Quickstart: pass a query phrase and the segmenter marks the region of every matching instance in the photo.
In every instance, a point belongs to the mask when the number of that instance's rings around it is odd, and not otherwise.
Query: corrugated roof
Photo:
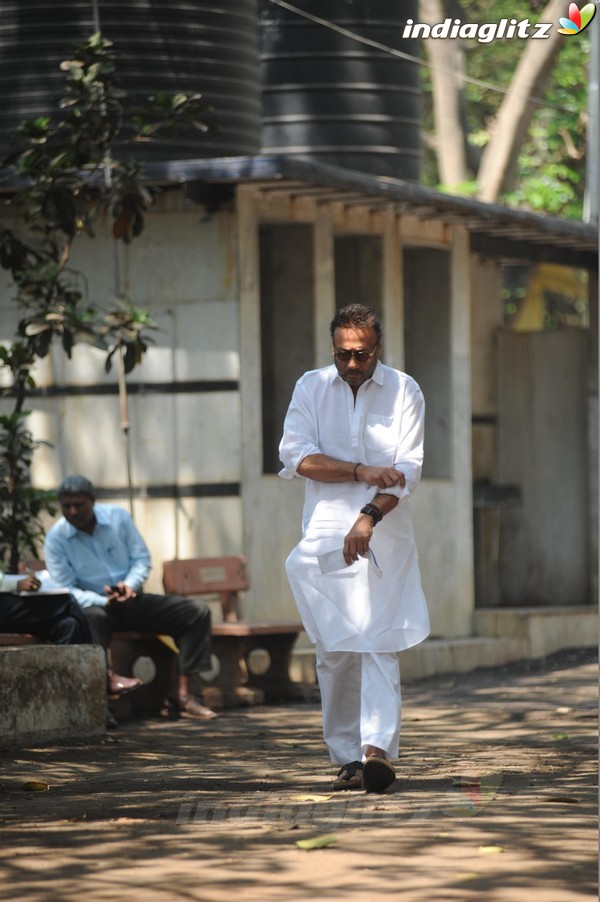
[[[422,186],[386,177],[380,177],[344,169],[308,159],[258,155],[259,156],[174,161],[144,164],[143,175],[148,181],[167,183],[199,182],[208,183],[258,183],[265,193],[288,191],[296,197],[317,196],[321,201],[334,200],[338,202],[374,208],[389,208],[425,219],[439,219],[444,222],[464,225],[470,231],[472,249],[483,256],[498,258],[504,262],[547,261],[592,269],[598,267],[598,229],[595,225],[531,212],[444,193]]]

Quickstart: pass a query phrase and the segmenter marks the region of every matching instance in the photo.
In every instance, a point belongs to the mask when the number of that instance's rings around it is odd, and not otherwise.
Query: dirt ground
[[[0,752],[0,898],[38,900],[201,900],[205,902],[240,900],[419,900],[483,900],[493,902],[576,902],[597,897],[597,655],[576,649],[539,661],[415,682],[404,686],[404,722],[397,781],[385,794],[331,793],[331,773],[320,735],[320,710],[317,703],[225,710],[216,722],[168,721],[159,718],[129,721],[98,743]],[[321,848],[303,849],[297,841],[315,840]],[[50,787],[39,791],[24,788],[33,781]]]

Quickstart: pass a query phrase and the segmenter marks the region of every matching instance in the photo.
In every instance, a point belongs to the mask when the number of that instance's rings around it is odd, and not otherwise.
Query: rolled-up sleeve
[[[395,469],[399,470],[405,475],[405,487],[396,486],[379,491],[384,494],[392,494],[400,499],[409,496],[414,491],[420,480],[422,468],[424,448],[424,433],[425,403],[423,395],[418,385],[413,379],[409,379],[405,388],[401,412],[400,435],[396,450],[394,464]]]
[[[278,475],[285,479],[291,479],[297,475],[297,469],[302,460],[312,454],[322,453],[317,443],[317,426],[314,413],[302,378],[297,382],[284,422],[283,435],[279,448],[280,459],[284,466]]]

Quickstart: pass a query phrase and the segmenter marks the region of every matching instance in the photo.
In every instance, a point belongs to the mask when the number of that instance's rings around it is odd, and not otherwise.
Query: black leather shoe
[[[367,793],[371,792],[375,792],[379,793],[384,791],[395,781],[396,777],[395,771],[391,763],[381,756],[375,755],[367,758],[364,765],[363,778],[363,785]]]

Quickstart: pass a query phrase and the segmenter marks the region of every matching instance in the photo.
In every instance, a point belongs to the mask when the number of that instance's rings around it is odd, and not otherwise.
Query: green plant
[[[31,462],[38,443],[27,428],[26,398],[35,387],[32,371],[37,360],[46,356],[55,338],[70,358],[75,344],[85,342],[105,351],[107,372],[116,358],[125,376],[141,361],[151,339],[147,332],[155,328],[147,311],[138,308],[115,287],[114,307],[102,309],[79,288],[81,281],[69,266],[73,244],[81,234],[93,237],[96,225],[109,224],[113,240],[128,243],[143,232],[146,212],[153,203],[154,193],[141,179],[139,164],[131,159],[121,159],[122,148],[183,127],[206,131],[210,127],[200,116],[211,109],[198,94],[157,95],[149,99],[143,116],[129,116],[129,99],[118,83],[112,44],[97,33],[77,48],[74,58],[60,63],[66,82],[56,111],[23,123],[14,136],[11,152],[2,164],[3,175],[13,189],[9,201],[16,226],[0,230],[0,266],[11,274],[15,290],[14,300],[21,314],[12,346],[0,348],[0,369],[10,373],[10,386],[2,395],[13,400],[13,410],[0,418],[0,563],[14,570],[23,551],[36,556],[38,541],[43,537],[42,513],[53,512],[51,494],[31,486]],[[118,381],[124,392],[124,378]]]
[[[27,391],[35,386],[30,371],[36,357],[30,345],[17,341],[10,347],[0,346],[0,365],[12,373],[12,392],[15,400],[13,412],[0,416],[0,561],[6,561],[9,571],[16,572],[20,558],[25,554],[38,557],[38,542],[43,536],[43,525],[41,517],[44,512],[55,513],[53,493],[34,488],[30,482],[31,463],[35,450],[40,444],[26,427],[26,420],[30,412],[23,409]]]
[[[42,442],[35,440],[31,432],[26,428],[25,421],[30,411],[22,411],[0,416],[0,535],[0,550],[10,572],[17,572],[19,562],[25,554],[37,559],[39,555],[39,544],[44,535],[43,513],[56,514],[55,493],[34,488],[30,481],[30,472],[34,452]]]

